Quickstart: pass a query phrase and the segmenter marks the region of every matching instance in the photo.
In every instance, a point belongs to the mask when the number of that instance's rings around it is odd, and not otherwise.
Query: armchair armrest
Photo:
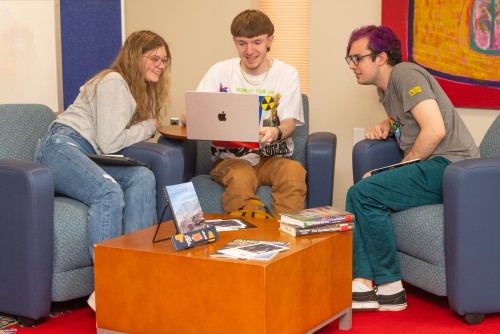
[[[166,200],[164,196],[163,188],[167,185],[177,184],[182,183],[184,164],[182,155],[180,151],[171,147],[150,142],[139,142],[121,151],[122,154],[149,164],[156,178],[157,202],[156,204],[158,219],[161,219],[161,215],[166,204]],[[170,213],[167,209],[167,218],[171,219]]]
[[[500,291],[497,287],[500,274],[500,267],[495,265],[500,257],[500,249],[498,241],[500,234],[500,210],[498,192],[500,188],[500,158],[480,158],[460,161],[449,165],[445,170],[443,183],[444,189],[444,232],[447,290],[449,303],[452,310],[461,315],[472,313],[489,313],[498,311],[498,301],[500,297]]]
[[[0,311],[36,320],[47,316],[50,312],[53,264],[53,249],[54,191],[52,174],[49,169],[39,164],[27,161],[4,159],[0,159],[0,263],[2,263],[2,273],[0,277]]]
[[[403,159],[403,152],[402,152],[394,139],[390,138],[386,140],[369,140],[365,139],[360,141],[354,145],[352,155],[353,177],[355,183],[362,179],[363,175],[367,172],[373,169],[393,164],[399,162]]]
[[[196,160],[197,140],[182,140],[170,138],[164,136],[160,136],[157,143],[176,149],[181,152],[184,160],[184,167],[183,182],[187,182],[196,175]]]
[[[317,132],[309,135],[306,146],[306,164],[308,189],[307,194],[307,207],[317,207],[321,206],[332,205],[333,193],[333,185],[335,165],[337,139],[335,134],[327,132]]]

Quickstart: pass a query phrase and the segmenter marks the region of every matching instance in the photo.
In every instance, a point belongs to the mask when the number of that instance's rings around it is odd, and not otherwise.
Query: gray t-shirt
[[[112,72],[104,76],[98,83],[89,88],[89,97],[83,86],[74,102],[54,121],[71,127],[90,143],[97,153],[114,153],[133,144],[150,139],[155,134],[156,130],[154,118],[128,126],[136,110],[136,102],[132,95],[126,82],[118,72]]]
[[[401,149],[406,153],[410,150],[420,132],[420,127],[410,111],[420,102],[430,99],[436,100],[442,115],[446,131],[446,135],[436,149],[428,159],[438,156],[444,157],[452,162],[479,157],[479,150],[470,133],[446,94],[432,75],[419,65],[407,61],[394,66],[389,81],[386,94],[379,88],[378,93],[391,123],[393,132]]]

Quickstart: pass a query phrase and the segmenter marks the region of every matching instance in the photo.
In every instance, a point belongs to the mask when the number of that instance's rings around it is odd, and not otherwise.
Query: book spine
[[[317,219],[306,220],[302,221],[294,219],[293,220],[287,219],[284,217],[281,218],[281,221],[285,222],[285,223],[294,225],[300,227],[305,228],[315,226],[326,225],[346,222],[350,222],[354,221],[354,215],[347,215],[343,216],[324,217]]]
[[[310,227],[324,225],[328,225],[332,224],[352,222],[354,219],[353,215],[344,215],[346,216],[325,217],[321,219],[317,220],[314,220],[304,221],[301,227],[307,228]]]
[[[293,219],[289,219],[286,217],[281,216],[281,221],[285,222],[285,223],[294,225],[300,227],[304,228],[314,226],[333,224],[343,222],[349,222],[354,220],[354,216],[350,215],[345,216],[325,217],[314,219],[305,220]]]
[[[280,223],[280,230],[293,236],[299,236],[315,234],[321,233],[332,232],[341,232],[353,230],[354,226],[354,222],[347,222],[345,223],[339,223],[308,228],[301,228],[289,225],[285,223]]]

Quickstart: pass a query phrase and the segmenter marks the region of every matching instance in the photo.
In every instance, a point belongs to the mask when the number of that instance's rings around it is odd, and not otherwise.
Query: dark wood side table
[[[186,127],[182,125],[169,125],[167,126],[163,126],[158,129],[159,133],[166,137],[178,140],[182,140],[182,141],[186,140]]]

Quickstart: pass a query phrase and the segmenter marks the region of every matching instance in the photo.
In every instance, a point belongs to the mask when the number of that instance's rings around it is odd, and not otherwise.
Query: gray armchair
[[[49,169],[33,162],[34,151],[37,142],[46,132],[55,115],[47,106],[33,104],[0,105],[0,263],[2,263],[2,273],[0,277],[0,312],[17,316],[25,325],[32,325],[50,314],[51,301],[65,301],[89,295],[94,290],[93,281],[93,263],[87,247],[87,206],[75,200],[54,194],[52,174]],[[133,145],[122,152],[127,155],[150,164],[156,177],[157,187],[157,209],[159,218],[165,205],[162,188],[166,185],[180,183],[182,179],[183,163],[180,152],[155,143],[144,142]]]
[[[307,171],[307,181],[308,191],[306,203],[306,207],[312,207],[332,205],[333,189],[333,182],[336,153],[336,135],[328,132],[321,132],[309,134],[309,107],[307,95],[303,95],[303,104],[305,125],[297,127],[293,136],[295,148],[291,159],[301,162]],[[211,180],[209,174],[212,164],[209,141],[196,141],[190,140],[182,141],[162,136],[157,142],[167,146],[174,147],[183,152],[185,161],[184,170],[184,181],[193,181],[203,212],[223,213],[221,199],[224,187]],[[271,186],[261,186],[257,190],[258,197],[271,209]]]
[[[444,174],[444,204],[418,207],[392,214],[392,218],[403,280],[436,295],[447,296],[451,310],[462,316],[464,321],[470,324],[480,323],[486,314],[500,312],[500,290],[497,285],[500,280],[500,248],[498,240],[500,233],[500,210],[499,206],[500,172],[500,115],[491,126],[480,145],[481,158],[462,161],[449,165]],[[359,181],[366,171],[401,161],[403,155],[395,141],[391,139],[386,141],[362,140],[353,147],[353,168],[354,182]]]

